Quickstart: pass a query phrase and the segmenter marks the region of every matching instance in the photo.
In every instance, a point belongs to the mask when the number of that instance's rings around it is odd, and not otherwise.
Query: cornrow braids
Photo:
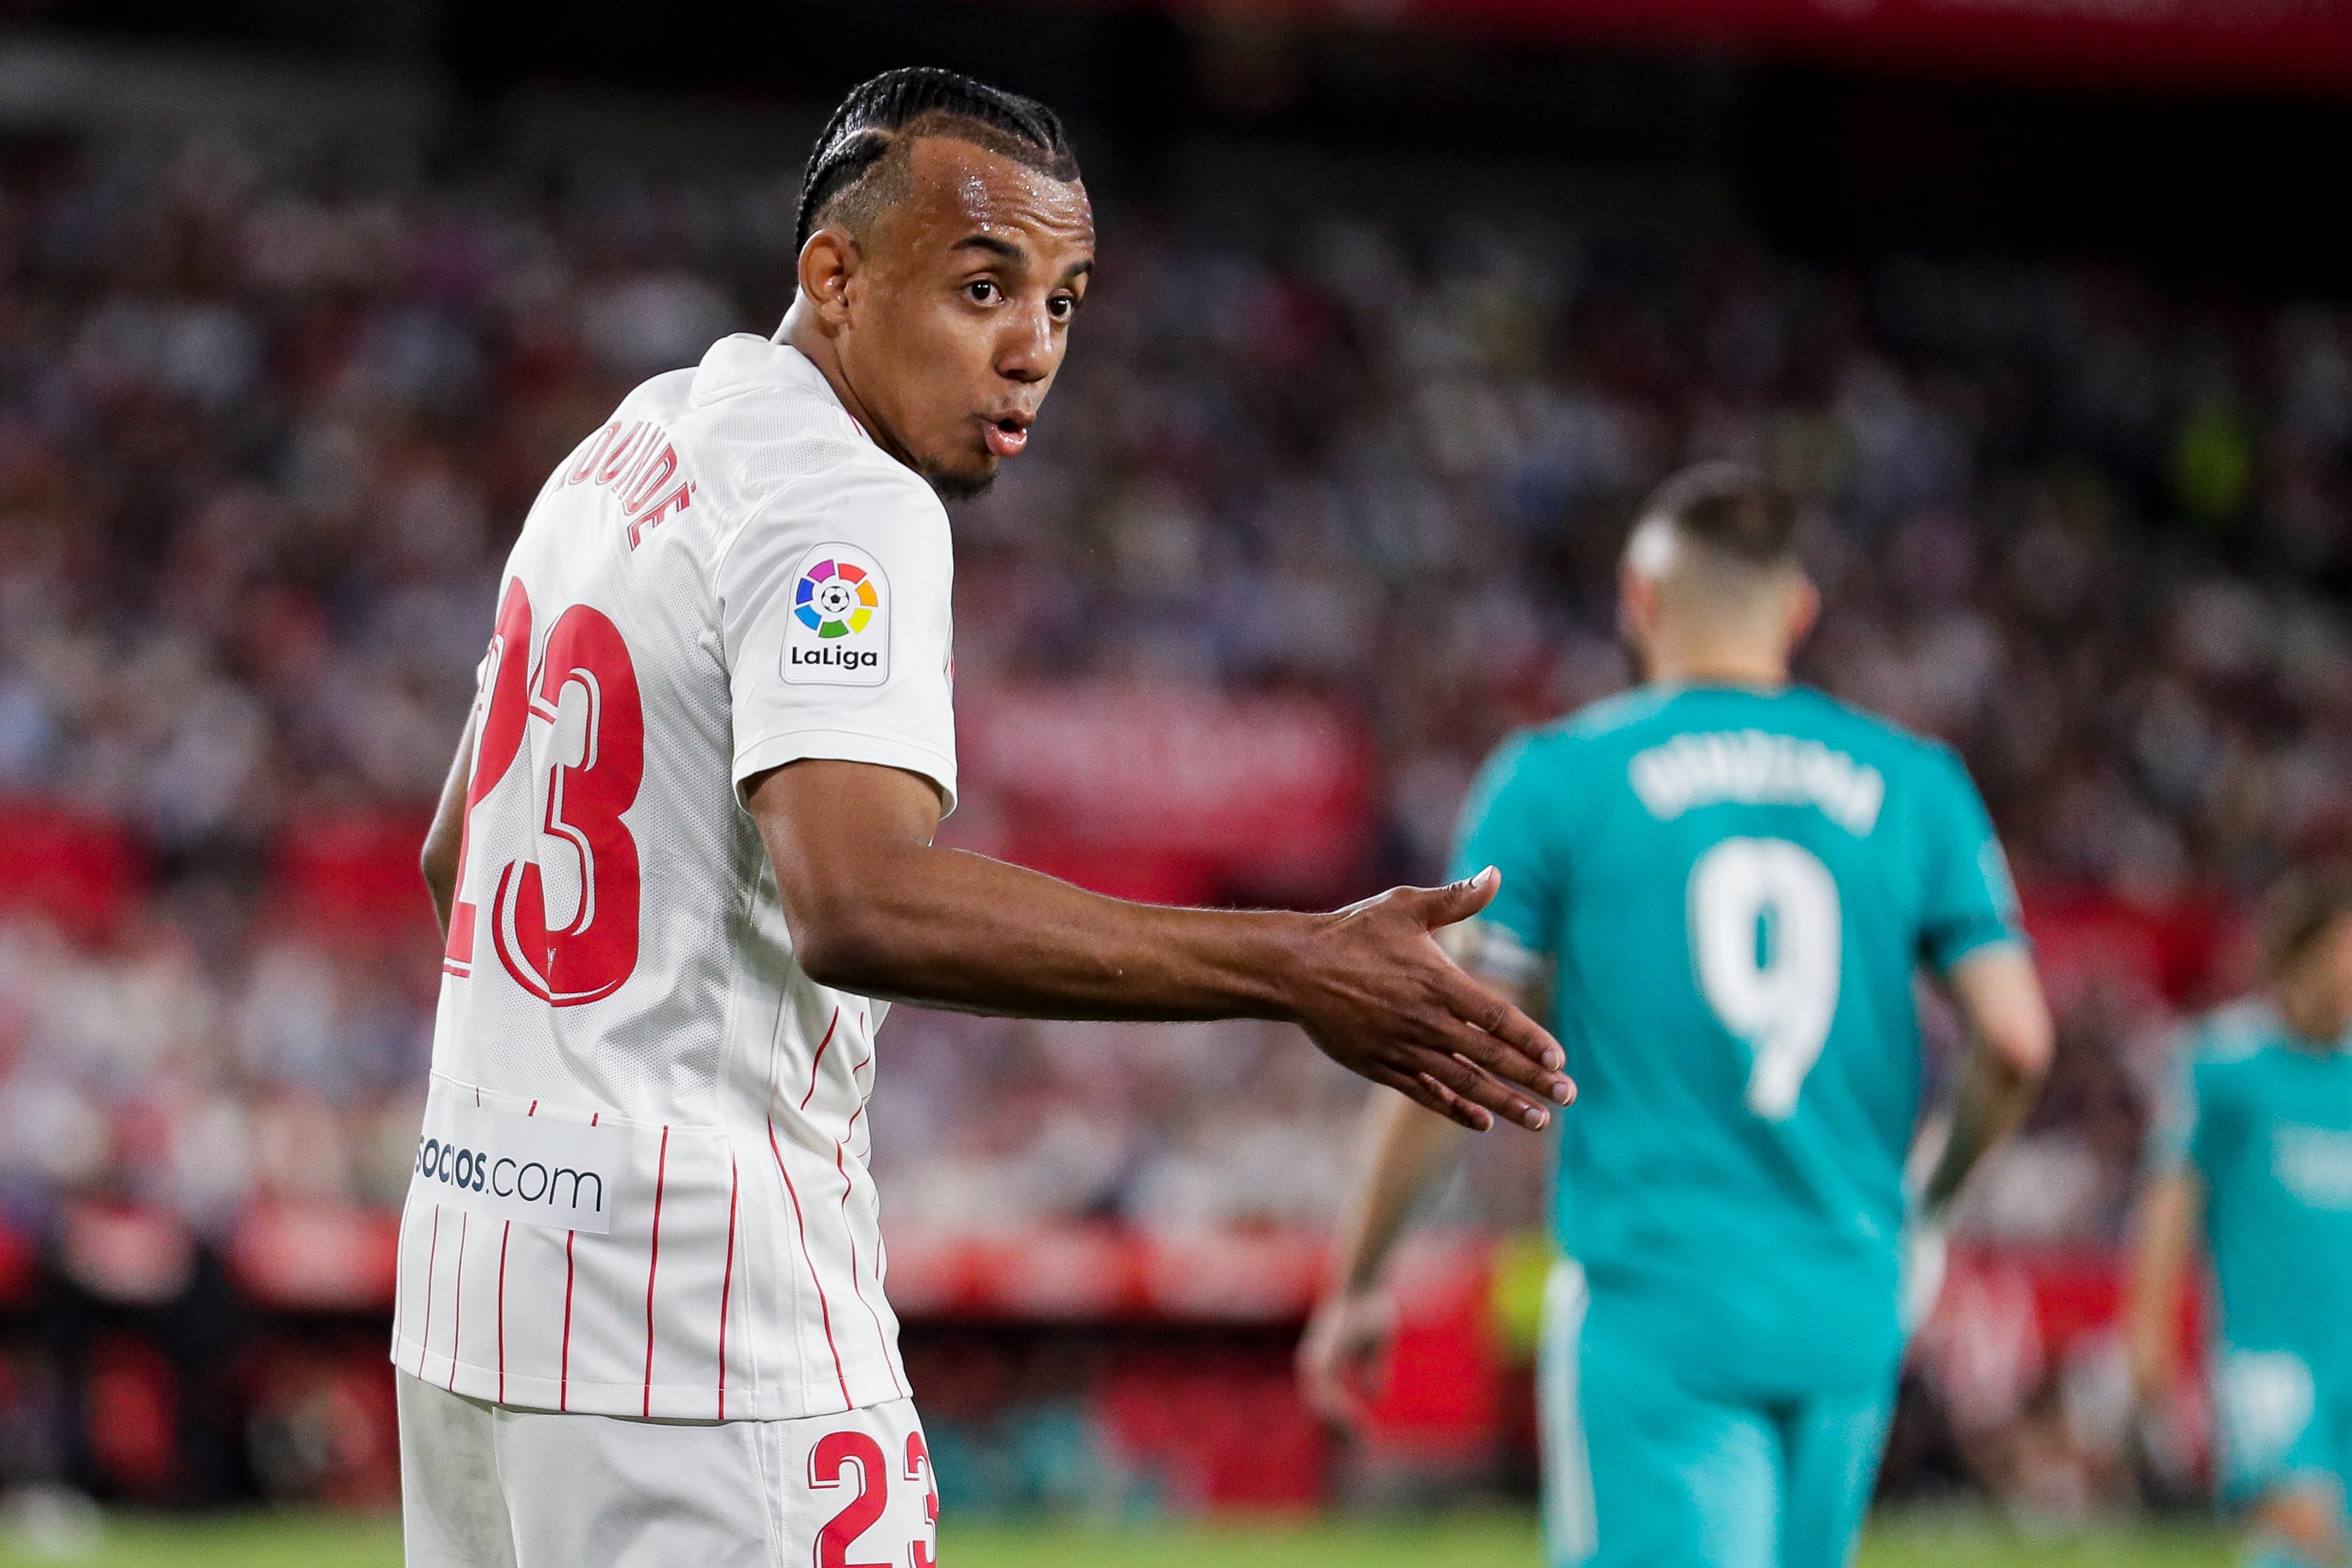
[[[804,246],[827,205],[870,173],[909,125],[919,119],[935,122],[942,132],[974,131],[977,142],[1065,182],[1078,178],[1077,164],[1057,114],[1037,101],[939,68],[910,67],[890,70],[855,88],[831,117],[816,141],[805,169],[797,215],[795,251]]]

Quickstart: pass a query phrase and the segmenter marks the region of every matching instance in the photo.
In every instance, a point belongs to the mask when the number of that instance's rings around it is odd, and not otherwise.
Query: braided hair
[[[946,134],[967,140],[1063,182],[1078,179],[1077,164],[1058,116],[1039,102],[942,68],[913,67],[888,70],[851,90],[817,139],[804,172],[797,217],[795,250],[804,246],[829,204],[865,183],[911,126],[919,134]]]

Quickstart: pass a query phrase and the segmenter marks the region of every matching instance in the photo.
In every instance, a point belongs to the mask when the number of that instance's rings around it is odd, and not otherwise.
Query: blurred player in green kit
[[[2263,930],[2267,984],[2263,992],[2199,1020],[2184,1045],[2171,1100],[2148,1145],[2149,1181],[2138,1218],[2131,1331],[2136,1381],[2145,1400],[2160,1406],[2175,1390],[2181,1276],[2200,1235],[2219,1298],[2210,1373],[2217,1432],[2217,1478],[2225,1500],[2248,1507],[2251,1528],[2246,1562],[2254,1568],[2331,1568],[2347,1561],[2346,1487],[2352,1479],[2352,870],[2337,867],[2292,874],[2273,895]]]
[[[1790,681],[1790,659],[1819,612],[1784,497],[1743,468],[1707,465],[1670,480],[1639,514],[1621,569],[1621,619],[1646,680],[1641,688],[1508,740],[1489,761],[1464,811],[1458,863],[1501,869],[1501,891],[1453,949],[1495,991],[1549,1015],[1581,1092],[1562,1120],[1553,1221],[1562,1257],[1548,1291],[1541,1363],[1548,1558],[1560,1568],[1833,1568],[1850,1559],[1880,1458],[1901,1358],[1906,1240],[1940,1281],[1940,1249],[1921,1245],[1970,1167],[2025,1112],[2051,1056],[2051,1022],[2021,938],[2005,862],[1972,783],[1954,754]],[[1300,1369],[1310,1401],[1347,1419],[1387,1337],[1381,1270],[1416,1199],[1447,1167],[1457,1146],[1448,1123],[1391,1093],[1375,1103],[1370,1169],[1342,1233],[1338,1287],[1308,1327]],[[1972,1036],[1946,1138],[1917,1155],[1922,1073],[1914,977],[1923,967],[1946,985]]]

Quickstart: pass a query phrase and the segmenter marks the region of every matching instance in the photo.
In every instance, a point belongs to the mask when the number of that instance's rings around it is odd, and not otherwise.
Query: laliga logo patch
[[[825,560],[806,571],[796,588],[796,617],[822,638],[838,637],[865,631],[879,603],[877,591],[865,570],[847,561]]]
[[[879,685],[888,679],[889,612],[887,580],[870,554],[844,543],[814,547],[803,558],[793,591],[793,602],[786,631],[782,674],[791,683]]]

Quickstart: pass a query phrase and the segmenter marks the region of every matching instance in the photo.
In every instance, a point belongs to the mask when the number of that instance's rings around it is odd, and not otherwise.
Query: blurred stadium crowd
[[[1104,271],[1036,444],[992,496],[959,510],[958,677],[967,708],[1024,692],[1049,710],[1171,693],[1205,705],[1255,697],[1327,716],[1369,760],[1319,831],[1346,852],[1286,867],[1275,838],[1174,874],[1121,852],[1094,880],[1170,894],[1328,900],[1440,871],[1454,811],[1482,754],[1506,729],[1607,694],[1628,677],[1612,630],[1612,567],[1633,502],[1674,465],[1727,453],[1763,461],[1804,497],[1829,613],[1805,663],[1811,679],[1959,746],[1981,782],[2034,903],[2067,1033],[2061,1071],[2033,1133],[1981,1183],[1979,1234],[2038,1241],[2113,1238],[2170,1019],[2231,980],[2231,912],[2290,854],[2344,840],[2352,821],[2352,318],[2330,309],[2188,298],[2130,271],[1994,260],[1811,265],[1741,231],[1625,232],[1549,210],[1535,191],[1521,219],[1411,224],[1173,204],[1103,208]],[[77,1197],[135,1199],[216,1235],[257,1194],[396,1202],[404,1186],[436,978],[421,892],[401,919],[343,924],[279,902],[286,837],[320,819],[420,822],[461,726],[506,545],[546,473],[637,378],[694,361],[720,333],[771,329],[789,298],[792,177],[685,185],[592,168],[434,174],[399,156],[23,138],[0,143],[0,795],[125,825],[153,876],[116,916],[81,927],[21,900],[0,916],[0,1192],[19,1229],[46,1236]],[[898,1224],[1009,1228],[1059,1216],[1316,1226],[1337,1204],[1356,1089],[1279,1030],[1240,1025],[1120,1032],[906,1014],[889,1032],[877,1158]],[[1501,1223],[1532,1217],[1531,1141],[1495,1154],[1454,1203]],[[950,828],[965,843],[1018,850],[1026,841],[984,772]]]

